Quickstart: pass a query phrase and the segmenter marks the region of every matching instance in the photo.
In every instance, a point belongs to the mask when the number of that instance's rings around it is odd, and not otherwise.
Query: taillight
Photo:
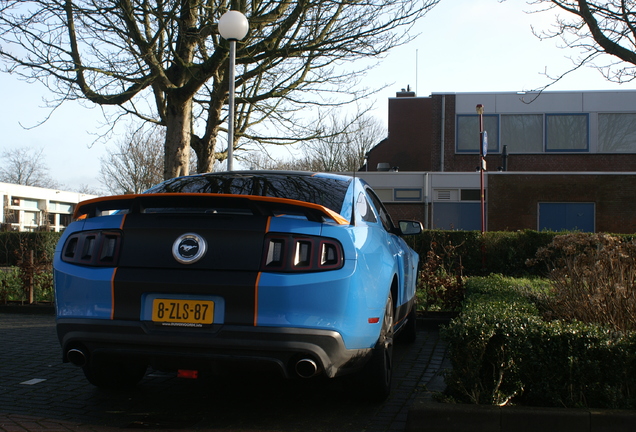
[[[335,239],[313,236],[304,236],[289,234],[268,234],[265,239],[263,254],[262,270],[276,272],[307,272],[333,270],[342,268],[344,261],[344,256],[341,244]]]
[[[89,231],[72,234],[66,241],[63,247],[61,257],[62,261],[90,266],[113,267],[117,265],[121,246],[121,232],[117,231]]]

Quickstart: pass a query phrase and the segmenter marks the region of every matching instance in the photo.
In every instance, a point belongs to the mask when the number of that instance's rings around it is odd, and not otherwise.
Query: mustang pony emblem
[[[173,257],[179,262],[183,264],[191,264],[196,262],[204,256],[207,250],[207,244],[204,238],[195,233],[187,233],[178,237],[173,244],[172,249]]]

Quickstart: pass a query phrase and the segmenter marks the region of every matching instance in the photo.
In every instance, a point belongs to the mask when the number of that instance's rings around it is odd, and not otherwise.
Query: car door
[[[411,270],[415,268],[414,259],[407,244],[400,236],[396,235],[397,230],[388,212],[373,190],[369,186],[365,190],[386,232],[387,246],[390,252],[393,256],[398,268],[398,289],[397,298],[394,299],[396,306],[400,306],[408,301],[414,294],[415,285],[413,282],[415,273]]]

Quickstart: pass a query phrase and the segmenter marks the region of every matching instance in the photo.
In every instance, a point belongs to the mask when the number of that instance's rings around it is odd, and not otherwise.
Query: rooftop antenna
[[[418,94],[418,77],[419,73],[418,72],[419,62],[418,57],[419,59],[419,49],[416,49],[416,59],[415,72],[416,76],[415,78],[416,82],[415,87],[415,91],[416,97]]]

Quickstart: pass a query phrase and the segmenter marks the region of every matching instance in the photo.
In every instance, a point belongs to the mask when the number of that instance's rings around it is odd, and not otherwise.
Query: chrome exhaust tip
[[[83,350],[74,348],[67,351],[66,356],[69,362],[78,367],[82,367],[86,365],[88,360],[87,355]]]
[[[302,378],[310,378],[314,376],[318,373],[318,367],[315,361],[311,359],[305,358],[298,361],[295,366],[295,370],[298,376]]]

